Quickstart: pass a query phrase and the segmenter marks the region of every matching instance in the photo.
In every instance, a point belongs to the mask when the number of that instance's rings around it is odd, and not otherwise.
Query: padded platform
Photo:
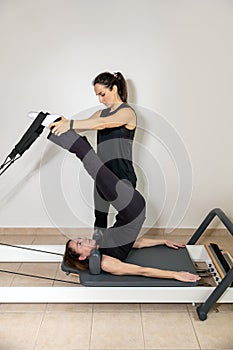
[[[193,263],[186,248],[174,249],[164,246],[155,246],[141,249],[132,249],[125,262],[145,266],[168,270],[183,271],[187,271],[192,273],[196,273]],[[62,271],[79,274],[81,284],[90,287],[124,287],[122,286],[131,287],[141,287],[145,286],[164,287],[164,286],[175,287],[190,286],[188,287],[196,286],[199,282],[183,282],[171,279],[150,278],[141,276],[117,276],[103,272],[98,275],[91,275],[88,270],[80,271],[73,269],[66,265],[63,260],[62,265]]]

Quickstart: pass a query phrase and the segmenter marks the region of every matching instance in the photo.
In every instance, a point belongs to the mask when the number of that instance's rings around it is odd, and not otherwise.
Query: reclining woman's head
[[[88,269],[89,265],[89,257],[91,253],[91,252],[96,246],[96,241],[92,239],[86,238],[79,238],[77,241],[73,240],[69,240],[66,244],[66,246],[64,256],[64,261],[69,265],[74,268],[81,270],[85,270]]]

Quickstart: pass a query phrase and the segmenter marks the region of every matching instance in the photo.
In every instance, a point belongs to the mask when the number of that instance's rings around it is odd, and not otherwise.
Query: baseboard
[[[19,228],[13,227],[7,227],[5,228],[0,228],[0,235],[58,235],[62,234],[66,236],[72,235],[72,232],[75,236],[82,235],[91,235],[94,229],[90,228],[71,228],[67,227],[58,229],[59,228],[45,227],[17,227]],[[187,236],[191,237],[194,233],[196,229],[194,228],[174,228],[176,229],[168,228],[157,228],[143,227],[141,231],[143,235],[145,234],[149,236],[164,236],[168,237],[177,236]],[[205,236],[222,236],[227,234],[228,232],[226,228],[209,228],[204,232]]]

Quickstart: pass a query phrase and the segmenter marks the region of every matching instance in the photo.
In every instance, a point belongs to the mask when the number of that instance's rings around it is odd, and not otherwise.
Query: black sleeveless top
[[[134,187],[136,187],[136,182],[137,180],[132,161],[132,145],[135,133],[135,129],[131,130],[127,129],[123,124],[122,126],[111,128],[106,128],[102,130],[98,130],[97,135],[97,153],[100,158],[110,170],[111,170],[121,179],[126,179],[131,182]],[[122,103],[117,109],[111,112],[109,108],[102,110],[100,117],[106,117],[111,116],[116,113],[121,109],[126,109],[126,114],[128,108],[132,108],[126,103]]]

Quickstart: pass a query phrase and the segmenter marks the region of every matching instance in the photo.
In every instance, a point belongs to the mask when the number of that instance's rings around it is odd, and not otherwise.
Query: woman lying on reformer
[[[115,174],[106,167],[97,155],[85,137],[81,136],[72,129],[57,136],[51,127],[51,131],[48,137],[49,140],[75,154],[82,162],[89,175],[95,180],[98,187],[105,197],[118,212],[114,225],[103,232],[103,238],[102,243],[99,249],[102,256],[101,263],[101,269],[106,272],[116,275],[137,275],[155,278],[165,278],[174,279],[185,282],[196,282],[201,278],[197,275],[188,272],[164,270],[148,267],[144,267],[124,262],[129,253],[132,248],[140,248],[163,244],[176,249],[184,247],[183,244],[162,240],[154,240],[147,238],[138,238],[141,228],[145,219],[145,201],[143,197],[130,183],[123,180],[119,180]],[[96,247],[96,241],[88,238],[83,238],[76,241],[70,239],[67,243],[64,257],[64,261],[73,267],[83,270],[88,268],[88,257],[90,256],[92,249]]]

